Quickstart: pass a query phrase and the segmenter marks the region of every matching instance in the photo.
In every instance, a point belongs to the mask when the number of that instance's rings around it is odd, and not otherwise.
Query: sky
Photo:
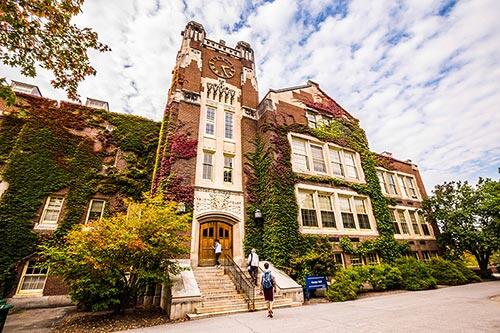
[[[377,1],[276,0],[272,1],[254,0],[87,0],[74,23],[82,27],[90,27],[99,34],[99,39],[111,47],[112,52],[103,53],[91,52],[89,57],[98,74],[80,83],[79,92],[83,100],[88,97],[109,101],[112,111],[139,115],[156,120],[161,120],[177,52],[181,41],[180,33],[189,21],[194,20],[204,25],[208,38],[217,41],[224,39],[228,46],[235,46],[238,40],[248,41],[254,49],[260,96],[264,96],[268,90],[300,85],[312,80],[360,121],[367,134],[371,149],[376,152],[389,151],[399,160],[410,159],[417,164],[429,193],[434,185],[453,180],[477,181],[478,177],[499,178],[500,152],[500,0],[455,1],[451,0]],[[0,76],[37,85],[45,97],[66,100],[64,92],[50,87],[51,73],[41,69],[35,78],[24,78],[19,71],[0,64]]]

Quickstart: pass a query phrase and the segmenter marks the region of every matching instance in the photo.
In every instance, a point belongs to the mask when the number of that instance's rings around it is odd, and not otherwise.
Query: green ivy
[[[158,123],[135,116],[116,114],[100,110],[83,109],[78,107],[61,110],[57,108],[46,110],[44,105],[34,105],[26,108],[26,116],[16,113],[1,117],[0,128],[1,157],[4,164],[1,177],[10,184],[0,201],[0,240],[2,238],[0,256],[0,292],[5,295],[13,285],[15,276],[14,269],[19,261],[35,252],[37,244],[49,238],[55,240],[60,239],[70,228],[81,220],[83,213],[91,198],[98,192],[126,197],[140,198],[141,194],[149,190],[158,133],[160,127]],[[37,235],[33,230],[33,220],[38,209],[42,207],[47,196],[62,189],[68,189],[65,201],[65,211],[53,236],[47,234]],[[105,149],[98,153],[94,153],[94,142],[72,133],[78,121],[79,129],[87,127],[100,132],[106,145],[120,147],[128,163],[128,168],[123,171],[115,169],[107,174],[101,172],[105,157],[110,158]],[[114,129],[111,133],[104,128],[105,122],[114,125]]]
[[[382,194],[377,175],[375,154],[370,151],[365,133],[359,126],[359,122],[340,118],[336,118],[326,125],[313,129],[303,125],[271,125],[265,130],[270,130],[273,134],[270,147],[266,150],[261,139],[257,141],[255,153],[249,155],[250,167],[248,188],[251,193],[255,193],[255,197],[251,197],[247,210],[248,221],[246,229],[245,248],[263,246],[262,252],[277,265],[290,270],[290,260],[309,251],[317,241],[299,233],[297,219],[299,211],[296,202],[294,187],[297,182],[308,182],[329,184],[338,187],[347,187],[359,193],[370,197],[380,236],[376,239],[363,241],[355,245],[347,238],[341,240],[340,245],[343,250],[348,253],[364,255],[376,250],[385,262],[393,262],[410,248],[406,242],[399,242],[394,239],[392,222],[388,205],[393,203]],[[353,183],[338,178],[296,175],[292,170],[291,161],[291,148],[286,136],[290,132],[300,133],[313,136],[326,142],[331,142],[354,150],[360,154],[362,167],[365,175],[366,184]],[[262,228],[258,228],[253,219],[254,208],[260,208],[264,215],[265,222]],[[273,162],[269,157],[269,149],[274,157]]]

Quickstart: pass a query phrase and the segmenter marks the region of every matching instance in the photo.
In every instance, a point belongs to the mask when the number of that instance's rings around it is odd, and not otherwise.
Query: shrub
[[[335,274],[332,284],[329,287],[325,294],[327,299],[333,302],[339,302],[356,299],[358,292],[361,290],[364,283],[367,279],[367,269],[363,267],[352,267],[340,271]]]
[[[370,283],[374,290],[379,291],[396,289],[400,287],[402,278],[401,273],[398,268],[387,264],[382,264],[378,265],[370,266],[367,268],[368,272],[368,282]]]
[[[438,284],[449,285],[458,285],[467,283],[467,279],[460,269],[452,262],[439,257],[434,257],[427,264],[431,271],[432,276],[435,278]]]
[[[432,275],[431,270],[428,265],[423,262],[417,260],[413,258],[406,258],[402,257],[396,261],[395,265],[401,273],[402,280],[401,281],[401,288],[408,290],[423,290],[435,288],[437,284],[436,280]]]
[[[482,280],[480,278],[472,269],[468,268],[465,262],[461,260],[456,260],[452,263],[458,268],[456,269],[460,270],[465,277],[466,279],[466,283],[479,282]]]

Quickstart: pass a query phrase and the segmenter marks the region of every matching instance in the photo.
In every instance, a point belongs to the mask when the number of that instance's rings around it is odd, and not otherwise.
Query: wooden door
[[[215,252],[214,248],[215,240],[219,238],[222,248],[221,260],[226,253],[232,256],[232,226],[223,222],[206,222],[201,224],[200,225],[200,229],[199,236],[200,234],[199,253],[199,266],[206,266],[215,265]]]

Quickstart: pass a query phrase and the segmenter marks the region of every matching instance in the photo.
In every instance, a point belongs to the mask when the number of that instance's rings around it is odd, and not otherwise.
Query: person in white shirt
[[[216,238],[214,247],[215,251],[215,255],[216,265],[217,268],[221,267],[219,259],[222,252],[222,247],[218,239],[217,240]]]
[[[248,257],[247,260],[248,270],[255,285],[256,287],[258,284],[258,273],[259,261],[259,257],[256,252],[255,248],[252,248],[251,252]]]

